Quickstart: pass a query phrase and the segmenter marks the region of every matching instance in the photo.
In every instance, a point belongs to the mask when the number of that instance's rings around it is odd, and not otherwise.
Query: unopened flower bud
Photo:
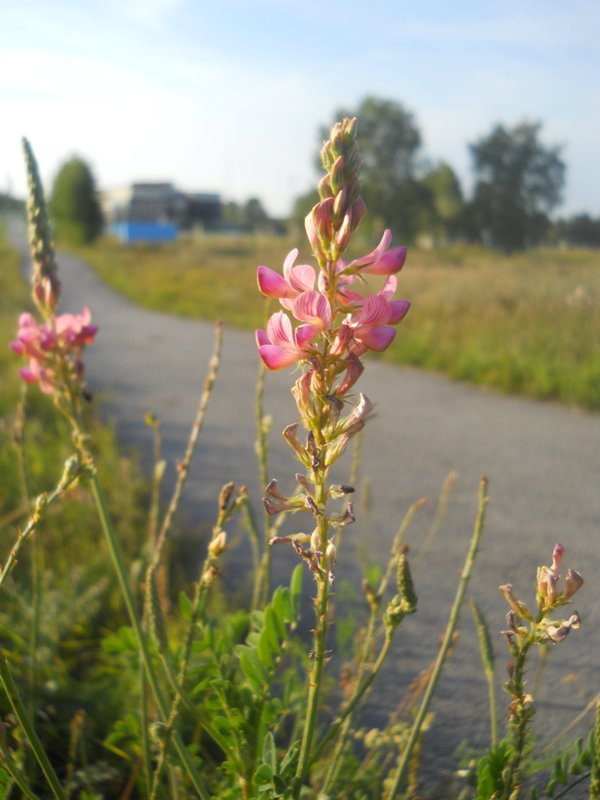
[[[334,194],[331,188],[329,176],[327,173],[321,180],[318,185],[318,192],[321,199],[325,199],[329,197],[333,197]]]
[[[341,226],[335,236],[335,243],[340,254],[345,250],[349,242],[353,230],[352,223],[352,211],[348,210],[344,216]]]
[[[218,502],[218,506],[220,511],[224,511],[228,508],[235,486],[234,482],[229,482],[223,486],[220,492]]]
[[[360,195],[354,202],[351,207],[351,228],[353,232],[355,231],[366,212],[366,205]]]
[[[341,220],[343,216],[346,209],[347,196],[347,192],[345,188],[342,188],[335,197],[334,201],[333,210],[334,218],[337,220]]]
[[[227,536],[226,532],[221,530],[212,540],[209,545],[208,548],[209,555],[214,558],[217,558],[225,551],[226,547]]]
[[[398,592],[402,600],[403,609],[405,613],[410,614],[415,613],[417,606],[417,598],[413,582],[408,560],[403,553],[398,557],[397,572],[397,584]]]
[[[329,172],[330,176],[330,183],[334,196],[341,192],[344,186],[345,159],[341,154],[335,160]]]
[[[558,576],[559,567],[564,553],[564,547],[559,543],[557,543],[554,548],[552,556],[552,569],[554,573]]]

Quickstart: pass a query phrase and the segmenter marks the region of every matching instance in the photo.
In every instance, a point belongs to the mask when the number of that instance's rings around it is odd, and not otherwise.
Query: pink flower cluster
[[[20,369],[20,376],[27,382],[38,383],[42,392],[50,395],[56,390],[58,382],[74,380],[80,382],[83,376],[83,364],[80,357],[84,347],[93,343],[97,332],[97,327],[91,324],[91,315],[88,308],[84,308],[81,314],[63,314],[41,325],[29,312],[20,315],[17,338],[10,346],[14,352],[29,359],[29,367]]]
[[[256,330],[256,339],[260,356],[270,370],[279,370],[319,353],[319,334],[326,332],[329,338],[329,354],[334,357],[360,356],[368,350],[383,351],[389,346],[396,333],[394,326],[402,320],[411,305],[407,300],[393,300],[397,285],[395,274],[401,270],[406,258],[406,249],[401,247],[388,249],[391,242],[391,232],[386,230],[378,246],[370,254],[349,263],[341,259],[337,261],[330,279],[323,270],[317,275],[311,265],[294,265],[299,251],[293,249],[285,259],[282,276],[266,266],[259,266],[257,272],[258,288],[264,296],[280,299],[281,306],[300,323],[295,329],[286,313],[279,311],[272,315],[265,330]],[[376,294],[364,296],[351,287],[364,275],[386,276],[384,284]]]

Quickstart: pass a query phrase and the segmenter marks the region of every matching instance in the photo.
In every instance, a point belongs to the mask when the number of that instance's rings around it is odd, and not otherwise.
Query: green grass
[[[455,247],[437,251],[412,250],[400,278],[399,294],[414,304],[392,346],[383,356],[386,360],[440,371],[458,379],[484,385],[504,392],[557,401],[600,411],[600,254],[590,251],[539,250],[509,257],[480,248]],[[223,319],[226,324],[249,329],[262,325],[265,313],[264,302],[256,290],[255,267],[261,263],[280,270],[285,255],[295,242],[283,238],[206,236],[161,246],[124,246],[108,238],[79,252],[111,286],[145,307],[208,320]],[[310,258],[306,247],[302,257]]]

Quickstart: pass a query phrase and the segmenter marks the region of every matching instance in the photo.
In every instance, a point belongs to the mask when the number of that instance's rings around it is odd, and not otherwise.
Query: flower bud
[[[329,197],[333,197],[334,194],[331,188],[329,175],[327,173],[321,180],[318,185],[318,192],[321,199],[325,199]]]
[[[559,543],[557,543],[554,548],[552,556],[552,569],[555,574],[558,575],[560,564],[562,558],[564,553],[564,547]]]
[[[229,482],[223,486],[219,495],[218,506],[220,511],[224,511],[228,508],[235,486],[234,482]]]
[[[225,551],[226,547],[227,535],[225,531],[222,530],[213,538],[208,547],[208,552],[210,557],[217,558]]]
[[[336,195],[343,190],[344,183],[345,161],[344,157],[341,155],[337,157],[330,170],[330,183],[333,194]]]

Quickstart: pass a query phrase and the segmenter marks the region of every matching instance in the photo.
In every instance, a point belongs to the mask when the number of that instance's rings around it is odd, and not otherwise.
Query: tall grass
[[[392,345],[384,355],[385,360],[441,371],[456,379],[484,385],[503,392],[550,400],[600,411],[600,254],[590,251],[538,250],[508,257],[480,248],[458,246],[438,251],[412,250],[400,279],[400,294],[415,303]],[[256,236],[239,237],[205,236],[160,246],[124,246],[109,238],[79,252],[110,285],[144,307],[209,320],[222,319],[226,324],[249,329],[262,326],[265,310],[255,290],[255,266],[260,263],[277,269],[294,242],[283,238]]]

